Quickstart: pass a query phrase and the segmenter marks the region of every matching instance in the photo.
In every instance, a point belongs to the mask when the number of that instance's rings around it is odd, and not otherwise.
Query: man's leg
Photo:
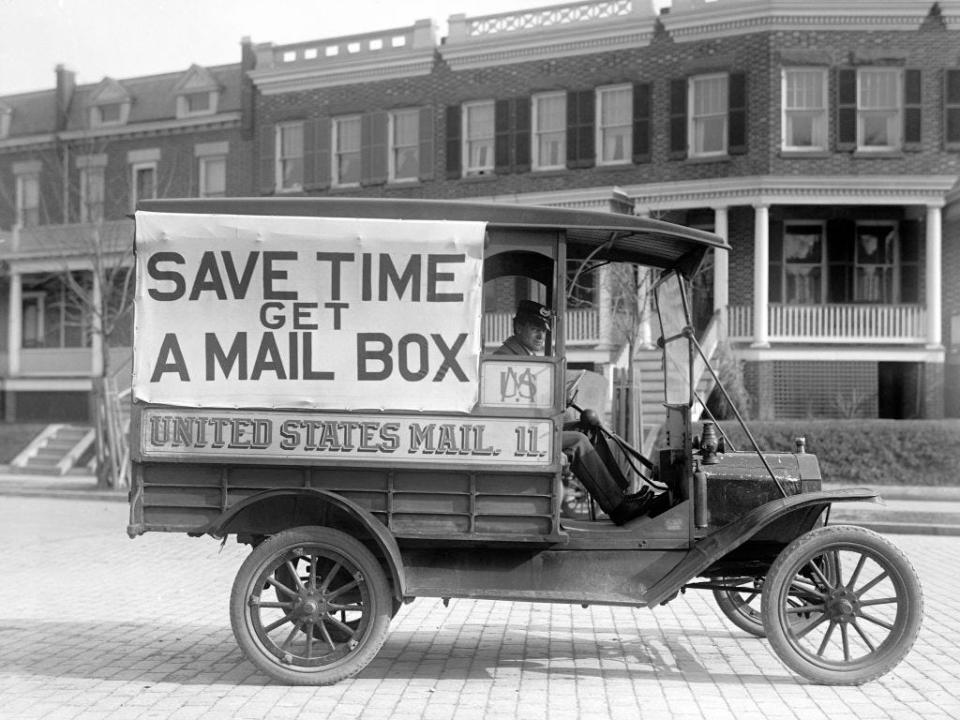
[[[624,494],[587,437],[582,432],[565,430],[562,434],[562,449],[570,457],[572,470],[603,511],[609,515],[620,505],[624,498]]]

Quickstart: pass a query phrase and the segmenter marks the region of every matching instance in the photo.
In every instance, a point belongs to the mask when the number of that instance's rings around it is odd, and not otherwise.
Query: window
[[[391,112],[389,118],[390,156],[389,154],[389,181],[406,181],[418,179],[420,166],[419,128],[420,109],[408,109]]]
[[[788,304],[818,304],[822,302],[822,286],[824,254],[824,227],[822,223],[794,223],[784,224],[783,247],[783,274],[784,302]]]
[[[334,149],[333,158],[333,185],[358,185],[361,177],[361,116],[354,116],[345,118],[335,118],[333,125],[333,145]]]
[[[902,99],[901,82],[901,70],[894,68],[859,69],[857,77],[857,140],[858,150],[888,150],[900,148],[901,106]]]
[[[632,86],[624,85],[597,89],[597,146],[599,150],[598,165],[626,163],[632,161]]]
[[[83,347],[89,346],[90,334],[89,317],[83,312],[81,304],[68,286],[64,278],[57,276],[24,277],[22,328],[22,348],[56,348]],[[89,290],[90,273],[74,273],[74,279]]]
[[[895,291],[897,284],[897,224],[892,222],[862,222],[857,224],[856,231],[854,279],[854,301],[861,302],[893,303],[898,301]]]
[[[224,197],[226,193],[226,156],[210,156],[198,158],[199,192],[199,197]]]
[[[137,163],[132,165],[131,196],[131,209],[135,211],[138,201],[146,199],[153,199],[157,197],[156,176],[156,163],[151,162],[147,163]]]
[[[691,157],[723,155],[727,153],[728,124],[728,75],[722,74],[694,77],[690,79],[689,90],[690,96],[689,105],[691,109],[689,132]]]
[[[183,96],[186,104],[186,110],[188,114],[202,114],[212,111],[211,92],[207,91],[197,92],[188,93]]]
[[[279,124],[276,129],[276,162],[275,171],[276,189],[280,191],[294,191],[302,189],[304,173],[304,124],[300,122]]]
[[[9,134],[12,115],[12,109],[0,103],[0,139],[6,138]]]
[[[953,150],[960,149],[960,69],[946,69],[944,80],[945,115],[944,122],[946,147]]]
[[[96,223],[102,221],[104,217],[105,183],[104,176],[104,167],[98,166],[80,168],[80,222],[85,223]]]
[[[825,150],[827,146],[827,138],[826,69],[784,69],[783,77],[783,150]]]
[[[40,221],[39,206],[39,174],[20,174],[16,175],[17,211],[17,224],[23,227],[33,227],[39,225]]]
[[[533,131],[534,135],[532,168],[538,170],[563,169],[566,164],[566,136],[567,108],[565,91],[556,93],[546,93],[533,96]]]
[[[494,163],[494,105],[493,100],[473,103],[468,103],[463,106],[463,114],[464,132],[463,136],[464,176],[489,174],[493,171]]]

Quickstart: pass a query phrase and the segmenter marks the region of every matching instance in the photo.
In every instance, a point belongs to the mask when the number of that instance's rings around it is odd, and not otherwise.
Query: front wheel
[[[785,548],[772,565],[764,583],[761,607],[764,629],[775,652],[788,667],[812,682],[835,685],[858,685],[881,676],[897,665],[911,649],[919,632],[922,616],[922,592],[916,572],[903,552],[884,538],[867,529],[853,526],[826,526],[805,533]]]
[[[234,582],[230,603],[231,622],[237,642],[249,660],[259,669],[280,682],[296,685],[328,685],[354,675],[372,660],[385,640],[393,608],[388,581],[378,561],[363,544],[343,532],[324,527],[302,527],[281,532],[258,545],[242,564]]]

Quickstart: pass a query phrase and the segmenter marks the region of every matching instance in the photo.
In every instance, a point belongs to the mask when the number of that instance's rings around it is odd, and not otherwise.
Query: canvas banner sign
[[[483,246],[486,223],[137,212],[136,217],[137,282],[135,300],[134,393],[144,402],[191,407],[240,407],[469,412],[478,400]]]

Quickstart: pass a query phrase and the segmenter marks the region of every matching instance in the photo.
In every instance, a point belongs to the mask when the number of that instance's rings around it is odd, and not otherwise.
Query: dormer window
[[[176,98],[176,114],[178,118],[183,118],[216,114],[220,92],[220,87],[212,74],[204,68],[194,65],[184,74],[175,86]]]
[[[106,127],[124,125],[128,122],[131,104],[131,99],[125,88],[116,81],[106,77],[90,96],[89,123],[91,128]]]

